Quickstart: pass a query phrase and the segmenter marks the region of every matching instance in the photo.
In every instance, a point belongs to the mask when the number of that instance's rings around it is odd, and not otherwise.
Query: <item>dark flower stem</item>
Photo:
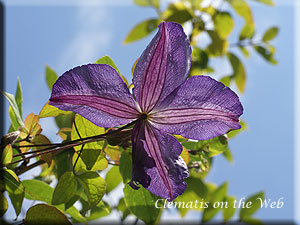
[[[116,134],[121,131],[125,129],[130,127],[139,121],[146,119],[146,115],[142,114],[137,120],[135,120],[128,124],[116,130],[112,131],[111,132],[93,136],[84,138],[79,138],[79,139],[63,143],[57,143],[47,148],[29,152],[27,152],[15,155],[13,157],[23,156],[29,154],[33,154],[33,155],[17,160],[6,165],[6,166],[21,162],[22,161],[30,159],[44,154],[51,153],[63,150],[80,145],[86,144],[92,142],[103,140],[105,140],[107,136]],[[29,145],[26,147],[38,147],[38,145]],[[22,146],[17,146],[20,147]],[[0,166],[3,167],[5,166]]]

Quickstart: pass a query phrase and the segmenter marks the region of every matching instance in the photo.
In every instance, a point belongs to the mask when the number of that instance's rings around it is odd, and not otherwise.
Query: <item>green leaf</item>
[[[224,222],[230,221],[228,220],[233,216],[235,212],[234,201],[236,200],[235,197],[230,196],[226,196],[223,201],[228,203],[227,207],[225,207],[223,208],[223,212]]]
[[[4,92],[2,92],[4,96],[5,96],[9,103],[15,116],[16,120],[18,125],[16,126],[20,127],[20,126],[24,127],[24,125],[19,109],[15,98],[14,95],[11,94],[3,91]]]
[[[138,24],[131,30],[127,36],[124,41],[124,44],[127,44],[136,41],[145,37],[148,35],[157,28],[159,22],[158,19],[148,19]]]
[[[233,138],[241,132],[247,130],[247,125],[244,121],[240,120],[239,123],[240,121],[241,128],[236,130],[233,130],[228,133],[227,134],[228,138],[231,138],[229,139]]]
[[[11,106],[9,106],[8,113],[9,113],[9,117],[11,122],[11,124],[9,132],[16,131],[18,130],[19,126],[19,124],[16,117],[14,112]]]
[[[96,161],[93,166],[89,169],[87,169],[87,166],[83,161],[81,157],[79,157],[78,161],[77,159],[77,163],[75,168],[75,172],[78,173],[86,172],[89,170],[94,171],[103,170],[108,167],[108,162],[105,156],[105,153],[102,152],[96,159]],[[78,155],[77,153],[79,152],[76,152],[73,156],[72,163],[73,161],[73,165],[74,165]],[[86,150],[83,150],[82,154],[86,154],[83,152],[87,151],[91,151],[88,149],[84,149]],[[90,152],[89,155],[91,155]]]
[[[207,200],[209,201],[208,208],[205,209],[202,216],[202,222],[207,222],[211,220],[219,211],[221,208],[221,206],[218,207],[218,201],[219,203],[223,202],[225,196],[226,196],[227,191],[227,187],[228,185],[226,181],[225,183],[215,190],[214,190],[210,196],[211,198]]]
[[[250,54],[247,48],[243,46],[239,46],[239,48],[246,58],[249,58]]]
[[[56,107],[53,106],[49,104],[49,100],[44,106],[40,112],[39,115],[40,118],[51,117],[56,117],[60,115],[69,115],[73,112],[69,111],[65,111],[61,110]]]
[[[25,198],[31,200],[41,201],[45,202],[49,204],[51,203],[52,196],[54,191],[52,187],[51,187],[47,184],[39,180],[33,179],[31,180],[26,180],[22,181],[23,186],[24,184],[25,190]]]
[[[108,193],[110,192],[118,186],[122,181],[122,177],[119,171],[119,170],[118,166],[113,166],[107,173],[105,177],[106,185],[106,193]]]
[[[0,217],[2,217],[6,212],[8,208],[8,204],[7,200],[3,194],[4,193],[0,192]]]
[[[97,64],[106,64],[112,67],[120,74],[121,74],[119,70],[114,62],[109,56],[106,55],[102,57],[95,62]]]
[[[145,188],[141,187],[137,190],[132,189],[128,184],[126,184],[123,190],[124,190],[124,198],[126,205],[131,212],[138,218],[145,222],[147,224],[155,224],[155,223],[158,219],[160,213],[160,209],[155,207],[155,203],[159,198],[151,193],[147,190]]]
[[[55,189],[53,193],[52,202],[53,205],[57,205],[68,202],[76,193],[77,191],[77,182],[73,173],[71,172],[66,172],[61,176]]]
[[[228,141],[224,136],[221,136],[217,137],[210,143],[209,148],[209,157],[213,157],[222,153],[226,151],[229,151],[228,146]]]
[[[277,62],[274,58],[274,54],[268,49],[262,46],[254,46],[254,48],[257,52],[259,54],[266,60],[272,64],[275,64],[273,65],[277,64]]]
[[[150,6],[154,6],[155,8],[159,8],[159,0],[134,0],[134,3],[139,6],[146,7]]]
[[[51,204],[52,194],[53,196],[54,189],[47,184],[41,181],[37,180],[26,180],[22,181],[25,187],[25,198],[31,200],[42,201]],[[77,221],[83,223],[87,224],[87,221],[78,211],[74,206],[71,207],[66,210],[64,205],[57,205],[56,207],[64,211]]]
[[[192,19],[193,18],[191,14],[190,14],[188,10],[184,9],[180,10],[178,10],[176,11],[165,20],[168,22],[174,22],[182,24]]]
[[[246,23],[242,29],[240,33],[239,40],[250,39],[252,39],[255,33],[255,28],[254,24],[250,23]]]
[[[27,214],[26,212],[25,223],[26,225],[43,224],[66,224],[71,225],[70,221],[67,218],[61,211],[56,208],[56,207],[44,204],[38,204],[28,209]]]
[[[227,53],[227,56],[231,64],[233,70],[233,74],[232,75],[235,80],[236,86],[237,84],[238,90],[242,93],[243,93],[245,88],[246,82],[246,73],[243,64],[239,59],[239,58],[232,53]]]
[[[222,40],[219,36],[217,32],[210,30],[211,31],[207,31],[212,41],[210,45],[207,48],[208,53],[212,56],[220,56],[224,55],[227,51],[229,44],[227,40]]]
[[[243,221],[244,223],[252,225],[263,225],[266,223],[264,223],[258,219],[254,218],[245,218]]]
[[[48,87],[50,90],[51,92],[53,84],[55,83],[58,77],[55,71],[52,69],[51,69],[47,64],[45,73],[46,79],[46,80]]]
[[[230,86],[231,80],[232,80],[232,76],[230,74],[229,76],[225,76],[220,79],[219,81],[221,82],[226,86]]]
[[[71,113],[67,115],[60,115],[56,117],[55,118],[56,125],[61,129],[64,128],[71,128],[74,120],[75,113],[71,112],[73,113]]]
[[[277,36],[279,29],[278,27],[272,27],[268,29],[264,34],[262,40],[265,42],[271,41],[272,40]]]
[[[122,212],[122,216],[121,221],[124,221],[127,216],[130,215],[130,212],[125,203],[124,198],[121,198],[119,201],[117,208],[118,211],[121,212]]]
[[[274,0],[256,0],[256,1],[267,5],[274,6],[275,5],[273,1]]]
[[[90,221],[95,220],[108,215],[111,213],[111,209],[109,205],[106,203],[102,201],[96,205],[98,206],[92,208],[90,212],[90,216],[87,219]]]
[[[253,23],[253,19],[251,10],[248,4],[245,0],[227,0],[238,15],[242,17],[246,22],[247,23]]]
[[[123,151],[120,158],[119,167],[119,171],[123,179],[123,183],[126,184],[131,180],[131,167],[132,161],[131,157],[127,152]]]
[[[68,171],[72,171],[73,169],[72,161],[70,160],[74,154],[74,152],[73,148],[70,148],[60,152],[53,157],[54,162],[54,167],[56,174],[57,178],[60,179],[60,178],[64,173]]]
[[[23,121],[22,112],[22,104],[23,100],[22,93],[22,89],[19,77],[18,76],[18,80],[15,98],[16,98],[16,102],[20,113],[21,118]]]
[[[3,179],[5,189],[6,189],[13,205],[17,216],[20,214],[23,201],[25,193],[24,192],[24,188],[23,184],[19,181],[15,173],[11,170],[3,170],[3,168],[0,172],[1,178],[2,181]]]
[[[229,13],[225,12],[218,12],[214,18],[213,19],[215,29],[221,39],[226,39],[232,31],[234,26],[234,21]]]
[[[2,152],[1,162],[3,165],[10,164],[8,163],[12,162],[13,156],[13,150],[11,144],[8,145],[4,148]]]
[[[264,198],[264,192],[260,192],[250,196],[245,202],[245,204],[246,206],[248,202],[250,206],[249,208],[245,207],[246,208],[241,208],[240,213],[240,218],[243,222],[246,218],[247,219],[251,218],[254,213],[261,207],[261,199],[263,202]]]
[[[89,205],[90,209],[91,208],[97,205],[101,200],[105,192],[106,185],[105,180],[98,175],[98,173],[92,171],[88,171],[88,172],[81,174],[76,177],[84,189],[86,194],[87,194]]]
[[[88,170],[91,170],[96,162],[103,148],[103,141],[98,141],[96,142],[88,143],[84,145],[82,153],[81,158],[85,165]],[[89,137],[105,133],[105,129],[97,126],[81,116],[77,114],[75,117],[75,122],[79,133],[81,137],[82,138]],[[74,125],[73,124],[71,135],[71,140],[75,140],[80,138],[76,130]],[[78,146],[74,147],[75,151],[79,151],[81,148],[81,146]]]

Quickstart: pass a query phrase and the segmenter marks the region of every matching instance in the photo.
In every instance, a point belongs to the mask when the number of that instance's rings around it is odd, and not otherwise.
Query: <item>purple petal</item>
[[[159,129],[165,132],[173,134],[179,134],[187,138],[202,140],[206,140],[226,133],[232,129],[240,129],[239,118],[243,112],[243,108],[238,97],[230,88],[226,87],[221,83],[207,76],[194,76],[186,81],[165,99],[164,102],[152,111],[150,115],[150,119],[155,125]]]
[[[186,164],[180,156],[182,150],[182,146],[177,140],[177,139],[170,135],[160,131],[147,122],[139,123],[134,127],[132,140],[133,144],[133,165],[131,186],[136,189],[137,187],[134,183],[140,184],[154,194],[167,199],[170,201],[174,200],[177,196],[182,194],[186,188],[187,184],[185,183],[184,178],[188,177],[188,170]]]
[[[76,112],[98,126],[105,127],[112,127],[128,123],[137,118],[138,114],[137,106],[125,83],[117,72],[110,66],[103,64],[89,64],[72,69],[63,74],[56,82],[53,86],[52,92],[50,100],[50,104],[57,107],[62,110],[71,111]]]
[[[149,112],[154,106],[163,101],[163,99],[167,96],[176,88],[184,82],[188,76],[190,67],[190,58],[191,50],[189,42],[180,24],[169,22],[164,22],[159,25],[159,30],[139,59],[134,71],[134,76],[133,81],[134,87],[133,92],[143,112]]]

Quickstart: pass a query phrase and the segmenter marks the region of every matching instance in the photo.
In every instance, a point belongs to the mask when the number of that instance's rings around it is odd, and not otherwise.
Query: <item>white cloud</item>
[[[112,35],[110,30],[104,27],[104,22],[108,16],[108,10],[104,7],[100,7],[85,6],[81,7],[77,7],[78,12],[74,22],[76,24],[77,28],[76,34],[74,36],[65,47],[61,52],[63,53],[58,57],[57,68],[65,70],[75,66],[94,62],[99,56],[105,55],[105,51],[109,48],[110,44],[110,40]]]

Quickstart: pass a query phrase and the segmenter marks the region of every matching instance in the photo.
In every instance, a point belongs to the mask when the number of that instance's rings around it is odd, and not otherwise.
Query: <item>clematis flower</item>
[[[132,188],[137,189],[140,184],[154,194],[172,201],[185,190],[187,185],[184,180],[189,175],[187,167],[180,155],[182,151],[182,146],[172,134],[180,135],[186,138],[201,140],[209,139],[226,133],[230,130],[240,128],[239,117],[244,111],[237,95],[221,83],[207,76],[194,76],[188,79],[190,64],[191,47],[181,25],[171,22],[161,22],[158,32],[144,51],[138,61],[134,71],[133,81],[134,87],[133,92],[134,98],[116,70],[106,64],[90,64],[77,67],[66,72],[54,84],[50,100],[50,104],[62,110],[72,111],[79,114],[98,126],[108,128],[123,125],[139,119],[132,129],[132,179],[129,183]]]

